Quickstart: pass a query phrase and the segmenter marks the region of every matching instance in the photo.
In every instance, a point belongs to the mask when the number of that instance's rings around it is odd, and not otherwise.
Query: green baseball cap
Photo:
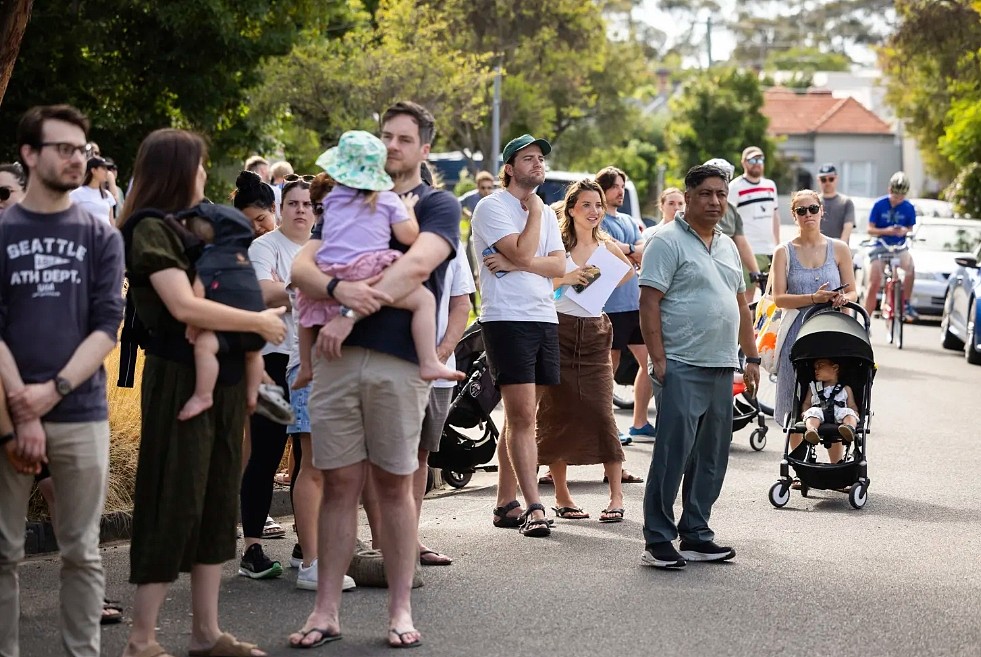
[[[531,145],[538,145],[544,155],[548,155],[551,150],[551,146],[548,141],[541,139],[537,139],[529,134],[525,134],[508,142],[503,151],[502,158],[504,163],[510,162],[517,152]]]

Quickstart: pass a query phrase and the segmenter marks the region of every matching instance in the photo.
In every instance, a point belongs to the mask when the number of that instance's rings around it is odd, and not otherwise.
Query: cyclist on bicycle
[[[903,244],[916,223],[916,214],[914,206],[905,198],[910,186],[909,180],[905,173],[900,171],[893,174],[889,183],[889,193],[876,201],[869,215],[868,234],[886,246],[895,246]],[[867,269],[864,306],[870,317],[876,306],[877,297],[881,284],[884,265],[881,256],[886,252],[881,249],[875,249],[869,254],[866,265]],[[903,250],[895,254],[900,260],[900,266],[906,273],[904,284],[905,314],[908,320],[912,321],[918,318],[918,313],[909,305],[915,276],[913,260],[908,250]]]

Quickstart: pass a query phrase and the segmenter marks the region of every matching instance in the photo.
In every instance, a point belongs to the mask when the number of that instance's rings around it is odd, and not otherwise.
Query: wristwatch
[[[65,397],[73,391],[73,386],[68,380],[61,376],[57,376],[54,380],[56,392],[62,397]]]
[[[353,321],[357,322],[361,317],[357,312],[350,308],[341,304],[339,312],[340,316],[350,319]]]
[[[762,361],[760,357],[747,357],[746,359],[746,363],[759,365],[763,362]]]

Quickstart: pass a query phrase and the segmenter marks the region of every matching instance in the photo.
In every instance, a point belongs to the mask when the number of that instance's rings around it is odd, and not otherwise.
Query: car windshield
[[[922,224],[915,233],[914,246],[919,249],[950,252],[973,252],[981,243],[981,221],[978,226],[970,226],[943,224]]]

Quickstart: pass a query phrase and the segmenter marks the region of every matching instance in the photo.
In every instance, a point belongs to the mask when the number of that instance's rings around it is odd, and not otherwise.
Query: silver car
[[[921,314],[942,316],[947,288],[947,280],[957,267],[954,258],[972,254],[981,242],[981,221],[973,219],[918,217],[917,226],[913,232],[910,252],[913,258],[916,272],[911,302],[912,307]]]

